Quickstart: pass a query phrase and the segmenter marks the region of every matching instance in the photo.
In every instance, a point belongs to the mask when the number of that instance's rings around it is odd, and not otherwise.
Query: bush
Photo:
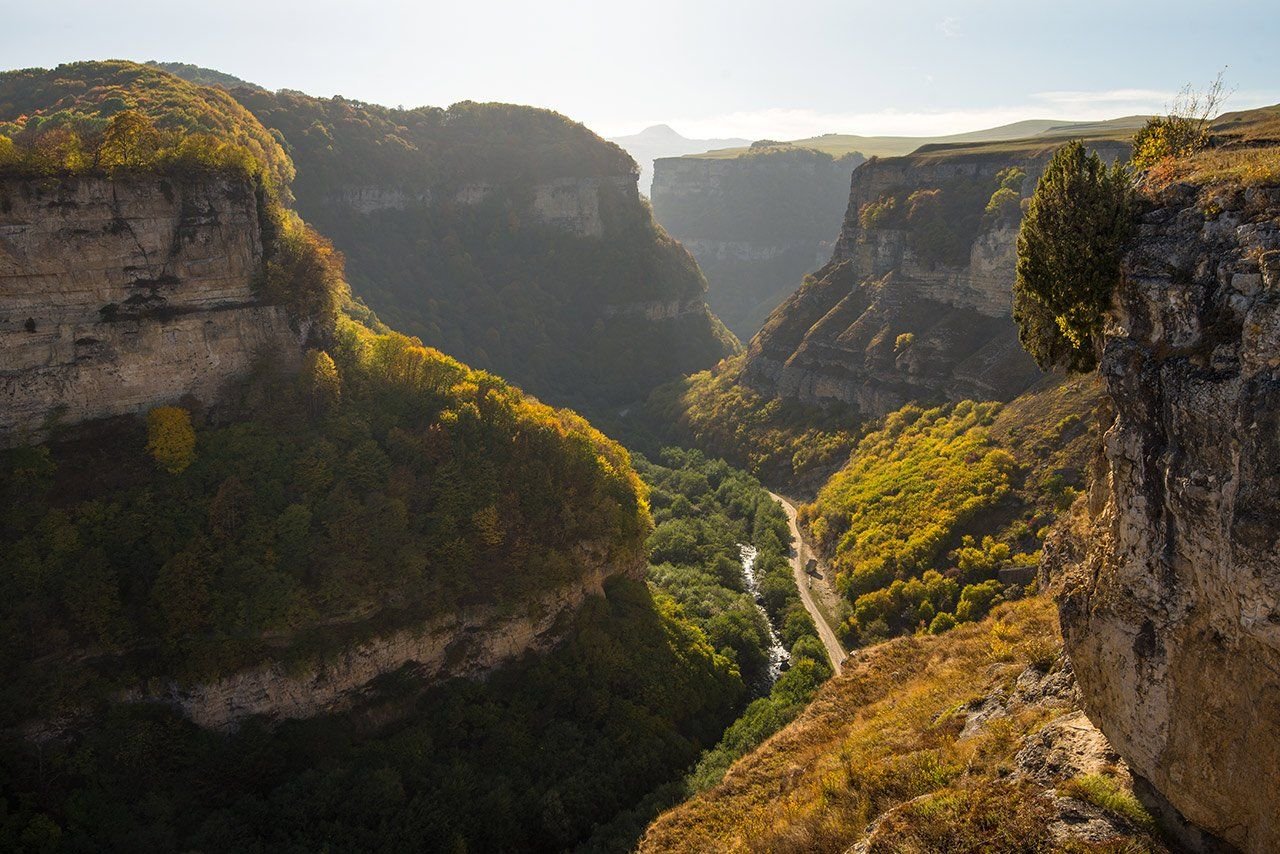
[[[929,633],[932,635],[939,635],[954,628],[957,624],[956,618],[948,613],[940,613],[935,616],[929,626]]]
[[[1133,138],[1132,165],[1138,169],[1146,169],[1167,158],[1180,158],[1189,156],[1209,145],[1209,123],[1226,97],[1221,72],[1204,93],[1185,86],[1166,115],[1151,117]]]
[[[1037,187],[1018,237],[1018,255],[1013,312],[1022,345],[1042,369],[1091,370],[1096,364],[1095,343],[1120,274],[1120,262],[1130,233],[1131,207],[1128,169],[1118,163],[1108,168],[1095,153],[1088,153],[1079,140],[1057,149]]]

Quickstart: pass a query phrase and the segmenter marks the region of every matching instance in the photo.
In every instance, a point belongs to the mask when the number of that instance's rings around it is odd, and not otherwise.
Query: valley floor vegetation
[[[862,647],[907,632],[941,633],[962,622],[980,619],[996,603],[1021,594],[1038,565],[1040,541],[1056,514],[1070,506],[1082,484],[1090,448],[1091,412],[1099,397],[1096,377],[1065,381],[1049,379],[1009,404],[967,402],[929,409],[910,405],[888,416],[881,427],[863,437],[846,464],[824,485],[813,502],[800,507],[799,519],[835,572],[837,589],[848,599],[847,615],[839,629],[845,644]]]
[[[850,410],[807,406],[796,401],[766,397],[751,387],[742,376],[747,356],[739,355],[724,360],[715,368],[667,384],[655,390],[645,405],[644,417],[653,431],[714,453],[760,477],[778,489],[790,488],[798,484],[817,484],[845,461],[860,435],[859,423]]]
[[[654,814],[717,782],[728,765],[797,715],[832,670],[790,578],[786,517],[754,478],[697,452],[667,449],[656,463],[636,460],[654,505],[648,585],[617,577],[571,621],[566,642],[546,657],[530,656],[480,682],[457,680],[426,690],[407,672],[383,677],[352,712],[272,725],[254,719],[229,735],[200,730],[163,705],[113,705],[87,710],[37,757],[16,743],[6,747],[5,809],[0,840],[31,851],[45,844],[74,851],[108,847],[156,850],[313,850],[319,846],[445,850],[628,850]],[[300,443],[300,457],[275,464],[285,438],[267,442],[267,431],[240,424],[223,438],[203,429],[184,471],[210,486],[217,508],[154,487],[172,474],[115,473],[151,483],[150,507],[191,502],[215,524],[237,528],[229,542],[214,529],[199,537],[212,548],[230,549],[218,561],[239,571],[284,576],[307,537],[300,510],[269,484],[285,469],[306,482],[363,483],[365,516],[352,504],[339,531],[376,531],[368,540],[405,555],[384,515],[400,518],[376,473],[404,481],[392,446],[383,462],[357,419],[348,414],[344,430],[352,438],[317,457],[314,443]],[[179,655],[182,637],[248,632],[250,627],[220,625],[221,614],[259,614],[259,607],[233,599],[235,578],[202,575],[197,564],[172,579],[165,562],[142,608],[150,622],[124,623],[122,630],[159,636],[161,655]],[[350,554],[353,539],[320,537],[307,552],[313,562],[363,560],[378,588],[411,589],[423,581],[384,577],[393,557]],[[464,512],[460,540],[509,573],[513,566],[493,548],[512,549],[510,522]],[[770,628],[746,589],[739,552],[744,544],[754,545],[763,607],[790,654],[790,667],[770,686],[767,669]],[[231,451],[248,453],[238,474],[240,499],[230,506],[217,478],[201,475]],[[454,584],[509,585],[516,581],[478,574],[475,562],[452,564]],[[302,381],[302,400],[333,407],[334,385],[322,378]],[[165,442],[184,449],[187,420],[166,413]],[[274,570],[246,562],[256,547],[278,548],[283,565]],[[72,542],[100,540],[102,527],[63,534]],[[108,512],[97,524],[147,529]],[[172,621],[199,618],[208,601],[221,604],[205,624]],[[122,620],[134,611],[127,599],[106,609]],[[162,455],[137,464],[161,470],[176,458]],[[178,516],[157,531],[203,523]],[[282,540],[281,516],[289,517],[294,538]],[[615,531],[618,520],[582,520]],[[450,494],[463,501],[464,485],[453,480]],[[359,392],[344,383],[346,407]],[[72,621],[64,639],[83,639]],[[126,538],[120,548],[153,549]],[[283,589],[309,592],[297,579]]]

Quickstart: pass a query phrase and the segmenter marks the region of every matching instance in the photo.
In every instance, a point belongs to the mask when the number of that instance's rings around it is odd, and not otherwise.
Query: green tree
[[[163,635],[167,642],[176,643],[187,640],[207,628],[211,619],[210,570],[207,564],[195,550],[186,550],[175,555],[162,566],[152,587],[151,598],[160,622]]]
[[[936,615],[931,622],[928,630],[930,634],[935,635],[943,634],[956,626],[957,622],[954,616],[945,612]]]
[[[1128,168],[1118,163],[1109,167],[1094,153],[1089,153],[1080,141],[1071,141],[1056,151],[1037,187],[1020,231],[1013,311],[1022,345],[1042,369],[1063,368],[1072,371],[1090,371],[1096,364],[1095,343],[1120,274],[1120,263],[1131,228],[1131,194]]]

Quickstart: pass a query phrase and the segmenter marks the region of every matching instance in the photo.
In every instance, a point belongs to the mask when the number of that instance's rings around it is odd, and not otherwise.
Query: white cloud
[[[963,35],[959,26],[959,19],[955,17],[950,16],[943,19],[937,23],[936,28],[947,38],[957,38]]]
[[[1176,94],[1175,92],[1144,89],[1116,89],[1100,91],[1050,91],[1033,94],[1032,98],[1046,103],[1073,108],[1079,106],[1086,109],[1112,104],[1129,104],[1162,105],[1168,103]]]

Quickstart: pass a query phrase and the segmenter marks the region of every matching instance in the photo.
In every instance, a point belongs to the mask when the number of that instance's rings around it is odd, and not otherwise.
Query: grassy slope
[[[1210,128],[1212,147],[1180,160],[1171,159],[1153,166],[1148,175],[1148,186],[1152,189],[1176,182],[1184,182],[1202,186],[1221,187],[1228,190],[1254,186],[1274,185],[1280,183],[1280,104],[1270,107],[1225,114],[1213,122]]]
[[[1127,137],[1140,125],[1143,117],[1126,117],[1105,122],[1072,123],[1055,120],[1029,120],[986,130],[936,137],[889,136],[866,136],[833,133],[789,142],[793,146],[814,149],[838,157],[858,151],[868,157],[887,157],[905,155],[927,145],[945,145],[1017,140],[1043,135],[1063,137],[1103,135],[1116,138]],[[748,148],[730,148],[711,151],[691,156],[708,159],[730,159],[739,157],[748,152]]]
[[[911,808],[893,815],[892,850],[1051,851],[1048,802],[1036,788],[1006,778],[1021,740],[1065,708],[1052,705],[1026,708],[964,740],[960,739],[966,705],[1012,683],[1028,666],[1047,667],[1061,647],[1054,609],[1047,597],[1037,597],[1000,607],[990,619],[936,637],[905,637],[868,650],[825,686],[799,719],[733,766],[721,784],[661,816],[646,832],[641,852],[680,851],[843,852],[864,837],[869,822],[904,803],[920,798]],[[1105,850],[1145,850],[1159,846],[1140,832]]]

